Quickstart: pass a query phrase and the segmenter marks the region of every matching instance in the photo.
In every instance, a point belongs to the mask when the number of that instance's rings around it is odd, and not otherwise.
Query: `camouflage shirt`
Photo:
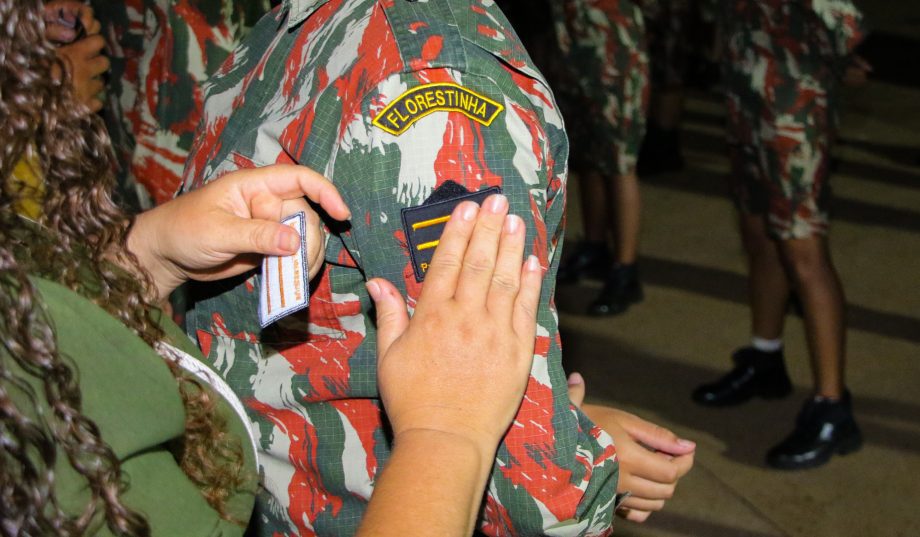
[[[572,146],[572,165],[577,171],[596,170],[608,176],[634,174],[640,146],[644,135],[649,96],[649,66],[643,17],[639,5],[631,0],[553,0],[552,7],[555,16],[557,39],[565,60],[567,80],[560,83],[564,113],[568,121]],[[575,84],[565,82],[575,80]]]
[[[312,283],[310,307],[261,330],[257,316],[260,279],[256,274],[216,288],[200,289],[187,323],[206,356],[243,399],[260,434],[263,489],[253,522],[259,535],[353,535],[391,447],[376,387],[376,344],[371,301],[363,285],[368,278],[383,277],[397,284],[413,308],[422,285],[416,278],[399,210],[422,204],[434,190],[451,180],[473,192],[499,185],[527,226],[527,248],[546,268],[533,369],[522,407],[498,451],[479,526],[487,535],[607,535],[612,522],[618,466],[611,438],[570,404],[561,359],[557,317],[553,304],[555,272],[563,227],[567,147],[562,121],[551,93],[492,0],[447,0],[411,2],[404,0],[290,0],[260,22],[207,86],[203,123],[185,170],[184,190],[192,190],[230,171],[267,164],[296,162],[324,173],[340,189],[354,216],[347,226],[329,225],[324,271]]]
[[[199,0],[191,2],[174,0],[127,0],[120,2],[93,0],[94,10],[103,27],[112,64],[107,92],[106,122],[115,147],[119,166],[119,191],[126,204],[134,209],[145,208],[172,199],[180,184],[182,170],[199,121],[203,99],[201,85],[222,63],[248,30],[269,8],[269,0]]]

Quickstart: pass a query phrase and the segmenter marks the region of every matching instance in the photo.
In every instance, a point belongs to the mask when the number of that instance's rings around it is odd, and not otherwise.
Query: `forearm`
[[[370,504],[358,533],[359,537],[378,536],[433,535],[444,536],[467,536],[472,534],[494,457],[463,437],[438,431],[412,430],[401,434],[395,441],[393,451],[377,482]]]

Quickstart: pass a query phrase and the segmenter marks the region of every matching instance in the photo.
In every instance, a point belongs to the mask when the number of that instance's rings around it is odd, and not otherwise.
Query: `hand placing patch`
[[[374,125],[391,134],[398,136],[404,132],[414,123],[423,117],[437,111],[453,111],[461,113],[485,126],[489,126],[504,109],[503,105],[469,89],[454,83],[431,83],[409,89],[382,110],[373,120]]]
[[[420,206],[405,208],[401,211],[404,230],[417,282],[423,281],[445,225],[450,218],[455,207],[464,201],[471,200],[480,205],[489,195],[502,193],[502,189],[498,186],[475,192],[470,192],[458,183],[448,180],[432,193]]]

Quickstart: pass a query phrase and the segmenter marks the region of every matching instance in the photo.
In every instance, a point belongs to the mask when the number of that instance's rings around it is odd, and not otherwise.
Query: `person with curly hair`
[[[242,535],[253,506],[255,456],[246,414],[176,327],[155,308],[184,280],[220,280],[257,268],[260,255],[291,256],[306,238],[310,277],[320,271],[324,242],[319,219],[306,200],[318,205],[330,219],[345,220],[351,215],[331,182],[303,166],[272,166],[230,173],[200,190],[131,218],[112,202],[111,146],[99,119],[77,98],[68,73],[48,39],[40,0],[0,0],[0,154],[0,505],[0,535]],[[411,534],[436,527],[452,534],[471,530],[496,448],[522,400],[532,362],[542,270],[533,255],[523,263],[524,235],[520,219],[486,199],[487,211],[470,202],[458,205],[431,265],[429,282],[409,322],[405,302],[391,283],[375,277],[367,287],[378,308],[379,387],[391,421],[395,447],[380,478],[361,533]],[[45,187],[36,219],[21,214],[22,190],[11,180],[13,168],[25,157],[35,162]],[[309,223],[304,238],[278,220],[303,211]],[[473,342],[467,341],[471,319],[492,319]],[[425,499],[405,510],[402,499],[423,490]],[[416,467],[421,462],[438,472],[438,479]],[[469,365],[487,355],[483,368]],[[511,285],[491,286],[494,277]],[[483,387],[491,392],[487,399],[478,395]]]
[[[245,423],[215,389],[180,367],[181,357],[195,352],[177,328],[159,316],[154,305],[187,275],[161,254],[170,238],[173,252],[185,252],[180,265],[190,272],[229,262],[231,270],[244,270],[226,250],[282,254],[273,235],[290,233],[278,223],[249,220],[252,203],[241,190],[244,184],[252,196],[263,195],[248,175],[231,178],[210,194],[187,202],[214,209],[194,222],[182,217],[182,203],[132,220],[112,203],[111,150],[103,126],[73,85],[72,71],[49,40],[42,2],[2,1],[0,9],[0,140],[0,305],[0,420],[0,501],[4,505],[0,535],[82,535],[102,529],[121,535],[208,533],[240,534],[251,509],[254,484],[254,452],[247,447]],[[331,214],[343,217],[348,213],[332,187],[320,177],[302,170],[276,171],[292,185],[284,195],[297,200],[307,185],[326,196]],[[24,196],[33,196],[12,180],[13,169],[24,160],[34,163],[44,187],[35,221],[20,215]],[[190,234],[166,228],[174,219],[208,232]],[[264,245],[247,243],[239,238],[267,241]]]

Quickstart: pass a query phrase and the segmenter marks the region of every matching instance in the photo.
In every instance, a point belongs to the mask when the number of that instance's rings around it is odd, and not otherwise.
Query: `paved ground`
[[[684,132],[688,166],[686,172],[645,181],[641,268],[646,282],[646,301],[623,317],[599,320],[580,315],[601,284],[591,281],[558,289],[567,369],[583,371],[588,380],[589,398],[616,403],[698,441],[697,464],[666,509],[643,525],[621,523],[617,535],[643,537],[675,536],[830,537],[847,536],[920,537],[917,505],[920,474],[920,87],[879,81],[847,94],[838,171],[834,178],[835,210],[831,233],[833,254],[843,280],[849,304],[849,382],[866,442],[864,449],[816,470],[789,473],[769,470],[762,463],[765,450],[788,432],[801,402],[808,396],[811,382],[800,319],[791,316],[787,322],[787,357],[797,393],[779,402],[756,401],[738,409],[705,410],[690,403],[689,394],[698,383],[712,379],[727,368],[729,353],[749,336],[743,259],[732,207],[723,192],[727,162],[722,149],[722,110],[718,99],[699,92],[690,99]],[[876,2],[869,11],[891,28],[891,35],[920,36],[920,3]],[[570,193],[570,241],[581,234],[576,194]]]

